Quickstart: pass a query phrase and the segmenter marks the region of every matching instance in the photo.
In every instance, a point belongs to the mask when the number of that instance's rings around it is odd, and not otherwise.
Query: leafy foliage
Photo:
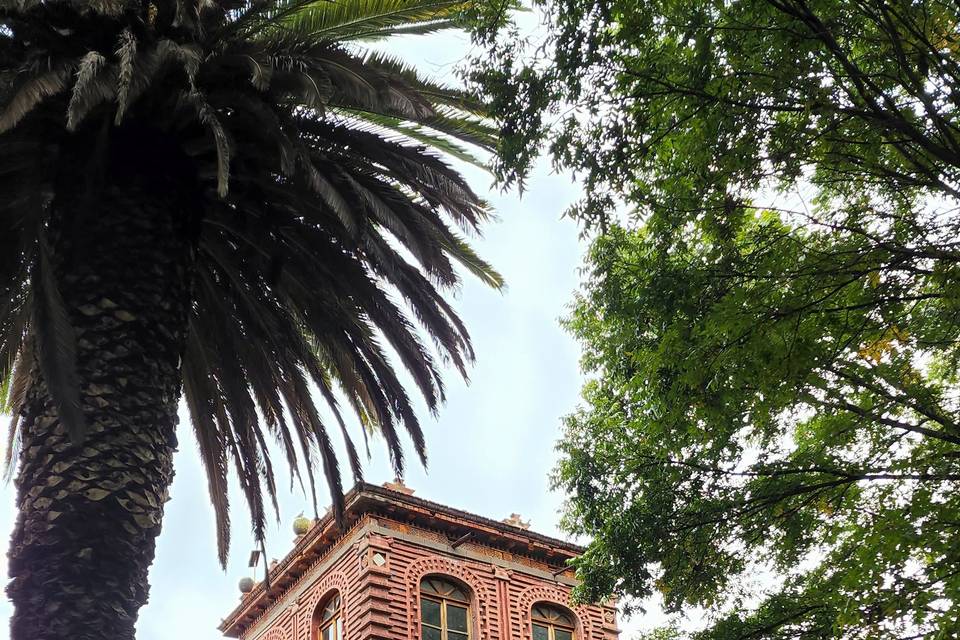
[[[105,181],[103,150],[120,143],[150,159],[157,140],[168,141],[177,153],[157,155],[155,169],[197,183],[197,252],[189,335],[182,363],[183,385],[217,514],[221,561],[225,560],[229,534],[226,484],[230,465],[238,471],[258,538],[264,534],[264,495],[276,501],[268,441],[275,440],[293,469],[313,485],[317,460],[322,466],[338,511],[343,492],[330,430],[343,432],[353,476],[361,478],[360,461],[337,404],[338,389],[366,428],[382,432],[398,474],[405,466],[399,431],[406,429],[421,460],[426,456],[421,427],[385,345],[389,345],[433,411],[444,398],[437,357],[463,372],[473,355],[467,331],[441,293],[459,284],[457,263],[497,288],[501,278],[469,248],[462,234],[476,232],[488,215],[486,205],[440,154],[446,150],[470,157],[458,141],[490,151],[496,133],[483,122],[485,107],[467,92],[427,80],[398,60],[359,49],[354,43],[458,25],[471,3],[453,0],[95,1],[0,1],[0,378],[6,410],[16,412],[23,400],[31,345],[36,340],[43,376],[77,440],[83,437],[82,415],[72,415],[77,389],[70,362],[72,336],[42,252],[56,188],[64,179]],[[89,142],[83,166],[65,166],[63,148]],[[310,397],[314,386],[333,410],[336,424],[328,424]],[[434,350],[420,341],[417,324],[432,338]]]
[[[551,36],[542,48],[531,52],[515,39],[489,37],[490,56],[471,72],[504,124],[503,160],[496,168],[502,181],[522,180],[538,147],[546,143],[557,166],[578,172],[586,187],[586,199],[571,212],[597,235],[589,260],[589,279],[567,324],[585,347],[585,406],[568,418],[555,483],[571,495],[565,526],[594,540],[578,563],[582,599],[660,594],[671,612],[699,605],[712,613],[699,638],[947,638],[960,626],[960,548],[955,544],[960,513],[960,406],[957,389],[960,323],[957,191],[960,180],[958,9],[944,2],[775,0],[725,3],[544,0]]]

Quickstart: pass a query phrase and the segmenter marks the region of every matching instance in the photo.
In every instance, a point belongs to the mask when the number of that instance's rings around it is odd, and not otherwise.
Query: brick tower
[[[270,590],[262,582],[251,589],[218,628],[227,636],[247,640],[618,640],[615,603],[572,605],[569,596],[576,579],[564,563],[583,551],[578,546],[532,532],[516,513],[502,523],[415,497],[412,491],[398,483],[387,483],[383,488],[362,483],[346,494],[346,529],[341,534],[329,514],[300,536],[290,554],[270,569]]]

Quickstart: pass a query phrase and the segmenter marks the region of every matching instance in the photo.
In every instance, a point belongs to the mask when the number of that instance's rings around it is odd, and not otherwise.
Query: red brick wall
[[[424,576],[434,574],[450,576],[469,587],[473,598],[471,605],[472,640],[531,640],[530,610],[536,602],[545,601],[568,607],[578,619],[577,640],[617,640],[615,609],[610,605],[572,606],[568,600],[573,581],[568,575],[552,576],[553,568],[521,555],[467,542],[454,549],[444,535],[379,518],[368,517],[362,519],[274,602],[241,636],[242,640],[311,640],[312,615],[316,607],[337,589],[344,604],[344,640],[419,640],[419,583]]]

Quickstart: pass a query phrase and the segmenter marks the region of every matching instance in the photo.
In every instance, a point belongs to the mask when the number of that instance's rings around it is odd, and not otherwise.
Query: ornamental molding
[[[520,593],[516,600],[521,618],[521,640],[532,640],[532,632],[531,619],[532,607],[539,602],[547,602],[563,608],[571,612],[576,619],[577,627],[575,633],[577,637],[587,639],[594,637],[595,620],[591,610],[588,606],[571,604],[571,595],[569,590],[554,585],[539,585],[529,587]]]
[[[470,609],[477,614],[472,615],[473,637],[483,640],[489,635],[491,609],[497,608],[494,595],[479,575],[459,561],[433,556],[421,558],[409,564],[404,574],[404,582],[407,592],[407,610],[409,639],[420,638],[420,622],[418,613],[420,609],[420,583],[423,578],[429,575],[450,576],[465,584],[469,588],[471,597]]]
[[[273,628],[264,635],[262,640],[287,640],[281,628]]]
[[[296,640],[309,640],[313,615],[316,606],[334,592],[339,592],[341,600],[341,607],[345,609],[348,598],[348,581],[346,576],[341,570],[325,574],[316,584],[310,586],[304,594],[297,601],[297,626]],[[350,621],[346,615],[343,616],[344,636],[346,638]],[[264,640],[273,640],[269,637]]]

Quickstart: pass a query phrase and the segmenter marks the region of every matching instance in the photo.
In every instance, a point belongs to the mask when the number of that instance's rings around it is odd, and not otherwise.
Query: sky
[[[436,418],[421,410],[428,447],[429,468],[421,468],[408,446],[409,462],[405,480],[417,496],[496,519],[519,513],[539,532],[563,538],[558,523],[563,497],[549,490],[549,475],[556,462],[555,444],[560,436],[562,418],[577,406],[581,381],[578,345],[559,325],[578,286],[584,247],[576,223],[561,216],[567,207],[579,198],[580,188],[571,177],[553,174],[544,160],[532,175],[522,198],[515,192],[500,193],[484,171],[463,167],[472,185],[490,201],[499,218],[473,246],[506,277],[507,289],[500,293],[467,276],[452,300],[470,330],[478,357],[467,385],[452,369],[446,373],[447,401]],[[232,548],[226,573],[217,561],[213,512],[185,410],[181,405],[180,449],[175,458],[176,473],[151,574],[151,593],[138,621],[138,640],[219,639],[218,624],[239,602],[238,580],[251,573],[246,564],[254,543],[238,485],[232,486]],[[431,75],[448,77],[470,48],[464,35],[444,34],[400,41],[389,48]],[[292,546],[292,521],[301,511],[313,516],[311,500],[298,489],[280,494],[280,520],[268,533],[267,556],[280,559]],[[365,464],[365,480],[378,484],[393,479],[385,448],[374,438],[371,459]],[[8,540],[16,516],[12,484],[0,486],[0,533]],[[7,638],[11,606],[0,593],[0,640]],[[625,623],[624,640],[643,620]],[[326,506],[326,488],[320,479],[318,497]]]

